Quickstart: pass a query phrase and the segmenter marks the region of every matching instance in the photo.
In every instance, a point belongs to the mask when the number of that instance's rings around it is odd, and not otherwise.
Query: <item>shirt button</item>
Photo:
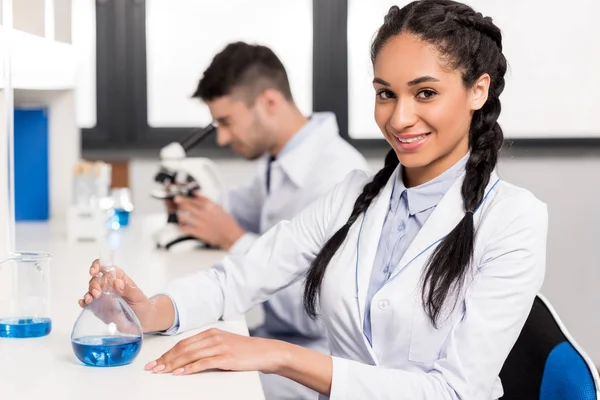
[[[402,223],[398,225],[397,228],[398,232],[403,232],[405,228],[404,224]]]
[[[389,265],[387,265],[384,269],[384,271],[383,269],[384,274],[388,274],[389,272]]]
[[[385,309],[389,308],[390,304],[389,300],[385,299],[383,299],[378,302],[379,309],[380,308],[382,310],[387,310]]]

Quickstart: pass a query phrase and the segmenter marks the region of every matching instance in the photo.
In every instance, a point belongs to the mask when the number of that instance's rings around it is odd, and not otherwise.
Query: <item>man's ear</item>
[[[260,100],[263,104],[265,111],[270,115],[276,114],[281,104],[284,99],[282,94],[278,91],[272,88],[267,88],[262,92],[260,96]]]

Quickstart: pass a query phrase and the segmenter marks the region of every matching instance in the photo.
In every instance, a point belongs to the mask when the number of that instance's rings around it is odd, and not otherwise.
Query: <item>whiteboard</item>
[[[501,97],[502,111],[499,121],[507,138],[581,138],[600,137],[600,23],[596,20],[600,14],[600,0],[571,0],[567,3],[556,0],[549,1],[531,0],[466,0],[467,3],[486,16],[491,16],[503,32],[503,47],[509,66],[506,76],[506,85]],[[372,84],[373,75],[369,52],[372,39],[391,5],[403,6],[409,1],[372,0],[349,0],[348,21],[349,131],[351,138],[382,138],[373,116],[375,96]]]
[[[154,127],[188,127],[206,124],[211,119],[208,109],[201,101],[191,98],[203,73],[215,55],[231,42],[240,40],[270,47],[281,60],[287,71],[294,100],[303,113],[308,114],[312,111],[312,0],[283,1],[279,0],[178,0],[174,1],[156,0],[146,0],[147,83],[148,124]]]

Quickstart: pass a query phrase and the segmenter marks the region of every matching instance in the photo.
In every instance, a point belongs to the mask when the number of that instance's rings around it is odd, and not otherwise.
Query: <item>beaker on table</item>
[[[50,280],[49,273],[52,257],[50,253],[34,252],[9,253],[8,258],[0,261],[0,338],[30,338],[46,336],[51,332],[52,324],[49,310],[50,306]]]

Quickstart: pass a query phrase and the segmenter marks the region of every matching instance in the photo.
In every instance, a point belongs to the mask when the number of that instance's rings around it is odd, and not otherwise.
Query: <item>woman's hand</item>
[[[174,318],[174,307],[170,299],[163,295],[156,296],[150,299],[137,286],[133,280],[129,277],[119,267],[114,267],[114,276],[102,274],[100,270],[99,260],[95,260],[92,265],[89,271],[91,278],[88,285],[88,290],[78,302],[81,307],[89,307],[100,319],[106,323],[111,322],[117,317],[111,307],[105,309],[102,302],[94,302],[101,297],[103,292],[109,289],[114,289],[132,309],[141,323],[144,332],[158,331],[167,329],[172,325]]]
[[[179,342],[170,350],[157,359],[146,365],[145,369],[158,373],[168,373],[172,372],[176,375],[185,375],[213,369],[236,371],[260,371],[264,373],[276,373],[285,363],[288,344],[282,341],[248,337],[212,328],[190,337]]]

